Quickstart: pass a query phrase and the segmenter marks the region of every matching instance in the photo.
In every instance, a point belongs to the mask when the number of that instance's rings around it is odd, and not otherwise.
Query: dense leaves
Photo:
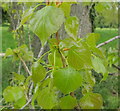
[[[86,38],[78,38],[79,23],[79,19],[75,16],[70,16],[70,9],[72,3],[53,2],[53,0],[50,2],[46,2],[46,6],[41,9],[37,9],[35,8],[41,5],[39,4],[34,8],[32,8],[32,3],[28,4],[30,8],[26,10],[22,17],[20,26],[26,23],[29,23],[31,29],[40,39],[42,46],[49,40],[49,48],[50,50],[45,53],[39,58],[33,58],[33,52],[28,50],[27,45],[22,45],[14,49],[7,49],[6,53],[5,58],[9,56],[13,56],[13,61],[20,60],[24,67],[26,72],[31,75],[26,78],[27,74],[18,74],[14,72],[12,73],[14,74],[12,82],[11,81],[12,86],[9,86],[4,90],[3,95],[5,101],[13,104],[14,108],[20,108],[26,104],[27,100],[31,99],[31,93],[32,95],[32,99],[29,106],[35,108],[38,107],[42,109],[50,109],[54,108],[69,109],[79,108],[84,109],[102,109],[103,101],[101,95],[93,92],[95,84],[95,78],[92,73],[93,70],[97,72],[103,74],[103,80],[105,80],[108,74],[107,67],[108,65],[105,57],[102,51],[96,47],[96,43],[99,38],[99,34],[92,33],[88,34]],[[58,33],[56,33],[60,28],[62,24],[63,24],[67,33],[69,37],[62,40],[61,41]],[[80,99],[78,99],[75,93],[78,88],[82,89],[81,90],[80,94]],[[43,56],[49,57],[44,61]],[[83,5],[90,5],[90,3],[86,3]],[[99,8],[96,10],[100,10]]]

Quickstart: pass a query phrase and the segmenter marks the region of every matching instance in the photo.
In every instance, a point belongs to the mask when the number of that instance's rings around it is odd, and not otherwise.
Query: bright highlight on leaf
[[[4,90],[3,95],[7,103],[8,102],[15,102],[22,98],[23,96],[24,98],[24,93],[22,88],[20,87],[16,87],[18,86],[14,87],[9,86]]]
[[[79,19],[78,18],[74,16],[71,16],[67,18],[65,24],[65,29],[69,36],[75,39],[76,41],[77,38],[79,26]]]
[[[96,93],[88,93],[80,99],[80,105],[82,109],[101,109],[103,104],[103,101],[101,95]]]

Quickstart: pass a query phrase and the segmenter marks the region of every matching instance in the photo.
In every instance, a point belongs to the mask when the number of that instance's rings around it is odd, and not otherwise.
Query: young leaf
[[[60,100],[60,105],[61,109],[74,109],[74,108],[77,104],[77,103],[76,99],[70,96],[70,95],[68,96],[62,97]]]
[[[50,91],[49,87],[46,88],[40,91],[39,92],[37,99],[38,105],[44,109],[52,109],[56,104],[56,96],[54,92],[52,91]]]
[[[28,51],[28,48],[25,44],[17,48],[20,50],[20,56],[26,61],[31,61],[32,63],[33,59],[33,52],[32,51]]]
[[[6,51],[4,58],[7,58],[5,57],[9,56],[13,55],[13,52],[11,48],[8,48]]]
[[[24,23],[28,21],[33,14],[33,9],[27,9],[22,16],[22,20],[21,21],[20,26],[24,24]]]
[[[44,67],[40,64],[40,63],[37,62],[33,63],[32,68],[32,78],[35,83],[38,82],[39,82],[44,79],[44,78],[46,75],[46,71]]]
[[[24,75],[18,74],[14,72],[13,71],[14,79],[15,80],[17,80],[21,82],[24,82],[25,78]]]
[[[65,94],[73,91],[80,87],[82,83],[82,78],[79,72],[78,72],[74,69],[70,67],[68,67],[66,68],[57,70],[53,72],[53,77],[54,85],[64,93],[65,93]]]
[[[102,60],[99,58],[95,56],[92,60],[92,63],[95,71],[99,73],[106,73],[107,71],[104,65]]]
[[[8,102],[15,102],[22,98],[24,95],[23,89],[20,87],[13,87],[9,86],[4,90],[3,95],[3,96],[7,103]]]
[[[100,37],[100,35],[96,33],[92,33],[88,34],[88,37],[86,39],[87,44],[91,47],[96,47],[96,44],[98,40]]]
[[[45,43],[48,39],[48,37],[58,31],[58,30],[64,21],[64,14],[62,10],[58,8],[51,6],[47,6],[38,11],[36,13],[32,18],[30,22],[31,26],[31,30],[39,37],[42,43],[43,46]]]
[[[75,39],[76,41],[78,32],[79,26],[79,22],[78,18],[74,16],[71,16],[67,18],[65,22],[65,29],[69,36]]]
[[[102,96],[100,94],[94,93],[88,93],[80,99],[80,105],[82,109],[101,109],[103,105],[103,103]]]
[[[63,2],[60,6],[60,8],[64,11],[64,15],[67,17],[70,16],[71,6],[72,5],[68,2]]]

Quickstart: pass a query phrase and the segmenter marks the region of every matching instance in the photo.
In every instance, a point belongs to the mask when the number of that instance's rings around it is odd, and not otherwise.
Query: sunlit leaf
[[[63,11],[59,8],[58,8],[51,6],[47,6],[43,8],[35,13],[30,22],[31,26],[31,30],[39,37],[42,43],[43,46],[48,39],[48,37],[58,31],[58,30],[64,21],[64,15]]]
[[[78,18],[74,16],[71,16],[67,18],[65,24],[65,29],[69,36],[74,38],[76,41],[78,32],[79,26],[79,19]]]
[[[20,87],[16,87],[18,86],[14,87],[9,86],[4,90],[3,95],[4,99],[5,97],[6,102],[15,102],[22,98],[24,95],[23,89]]]
[[[80,105],[82,109],[101,109],[103,105],[103,103],[102,96],[100,94],[94,93],[88,93],[80,99]]]

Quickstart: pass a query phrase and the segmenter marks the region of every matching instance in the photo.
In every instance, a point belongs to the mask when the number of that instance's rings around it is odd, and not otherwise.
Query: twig
[[[115,36],[117,37],[113,37],[113,38],[106,41],[97,45],[97,49],[98,48],[109,43],[110,42],[111,42],[116,39],[120,39],[120,36]]]
[[[117,65],[112,64],[113,67],[119,70],[120,70],[120,67],[116,66]]]
[[[21,57],[21,56],[18,55],[18,56],[23,64],[24,68],[25,68],[26,72],[28,72],[29,75],[32,75],[25,62]]]
[[[26,104],[22,107],[19,109],[24,109],[32,100],[32,98],[30,98]]]
[[[0,104],[4,99],[3,97],[0,101]]]
[[[21,72],[21,62],[20,60],[18,70],[18,74],[22,73]]]
[[[44,46],[42,46],[38,55],[38,58],[40,58],[43,53],[45,47],[47,43],[47,41]]]

